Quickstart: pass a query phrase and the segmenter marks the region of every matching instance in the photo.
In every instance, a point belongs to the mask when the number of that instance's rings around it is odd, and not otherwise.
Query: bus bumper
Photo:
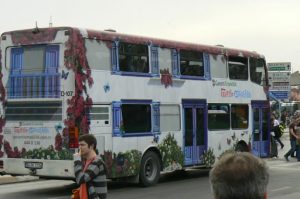
[[[53,178],[72,179],[74,178],[74,164],[72,160],[54,160],[34,159],[30,159],[10,158],[3,158],[4,172],[8,174],[15,175],[33,175],[37,176]]]

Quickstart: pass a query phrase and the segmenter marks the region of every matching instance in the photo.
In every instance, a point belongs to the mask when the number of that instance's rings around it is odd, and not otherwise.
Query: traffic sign
[[[270,81],[275,82],[290,82],[290,72],[284,71],[269,71],[268,73],[269,79]]]
[[[291,71],[291,62],[277,62],[275,63],[269,63],[267,64],[268,68],[268,71]]]
[[[291,62],[277,62],[275,63],[269,63],[267,64],[268,68],[268,73],[269,87],[270,85],[269,90],[274,97],[280,100],[284,100],[289,98],[290,88],[291,65]]]
[[[278,99],[282,100],[290,98],[289,97],[289,91],[269,91],[270,93]]]

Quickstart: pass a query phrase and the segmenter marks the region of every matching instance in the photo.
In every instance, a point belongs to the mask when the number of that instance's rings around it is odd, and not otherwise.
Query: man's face
[[[90,148],[87,143],[84,141],[80,141],[79,144],[79,148],[81,152],[81,157],[86,158],[91,151],[92,151],[93,147],[91,144]]]

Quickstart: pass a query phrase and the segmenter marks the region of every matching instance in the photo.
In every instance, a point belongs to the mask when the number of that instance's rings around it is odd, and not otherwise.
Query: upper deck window
[[[239,80],[248,80],[248,59],[244,57],[230,57],[229,56],[228,61],[229,77],[230,79]]]
[[[31,74],[42,73],[53,72],[57,72],[58,62],[58,47],[57,45],[53,45],[49,46],[40,45],[38,46],[27,46],[16,48],[12,48],[11,51],[11,72],[14,73]]]
[[[89,65],[91,69],[100,70],[110,71],[111,69],[111,52],[109,48],[103,41],[91,39],[86,39],[85,41],[85,45],[87,50],[86,55]]]
[[[39,73],[44,72],[44,60],[45,52],[44,54],[45,48],[40,46],[38,47],[28,47],[24,48],[24,58],[23,73]]]
[[[170,74],[171,72],[172,74],[172,51],[171,49],[163,48],[159,48],[158,50],[159,58],[158,56],[159,68],[161,70],[168,70]]]
[[[180,75],[185,76],[193,76],[200,77],[204,76],[204,70],[203,57],[203,53],[195,51],[181,50],[180,53]]]
[[[35,46],[25,46],[14,48],[8,48],[7,52],[9,52],[10,52],[10,69],[9,81],[7,89],[8,93],[8,98],[58,98],[60,95],[60,76],[58,72],[59,60],[59,45],[37,45]],[[9,54],[7,53],[7,57]]]
[[[261,58],[250,58],[250,75],[251,81],[256,83],[260,85],[266,85],[266,80],[265,76],[266,76],[265,60]]]
[[[228,63],[229,77],[230,79],[243,80],[248,80],[248,59],[244,57],[229,57],[228,59]]]
[[[228,77],[227,70],[226,59],[224,55],[210,55],[210,64],[211,74],[213,78],[226,78]]]
[[[149,58],[148,47],[147,45],[137,44],[132,44],[128,43],[120,42],[118,47],[119,53],[119,70],[121,71],[128,72],[149,73]]]

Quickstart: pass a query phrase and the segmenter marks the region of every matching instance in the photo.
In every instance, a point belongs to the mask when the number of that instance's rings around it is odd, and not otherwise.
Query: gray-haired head
[[[265,199],[267,190],[267,185],[269,180],[269,176],[268,169],[264,161],[247,152],[238,152],[236,153],[230,153],[224,154],[211,171],[209,176],[212,189],[215,198],[218,199]]]

